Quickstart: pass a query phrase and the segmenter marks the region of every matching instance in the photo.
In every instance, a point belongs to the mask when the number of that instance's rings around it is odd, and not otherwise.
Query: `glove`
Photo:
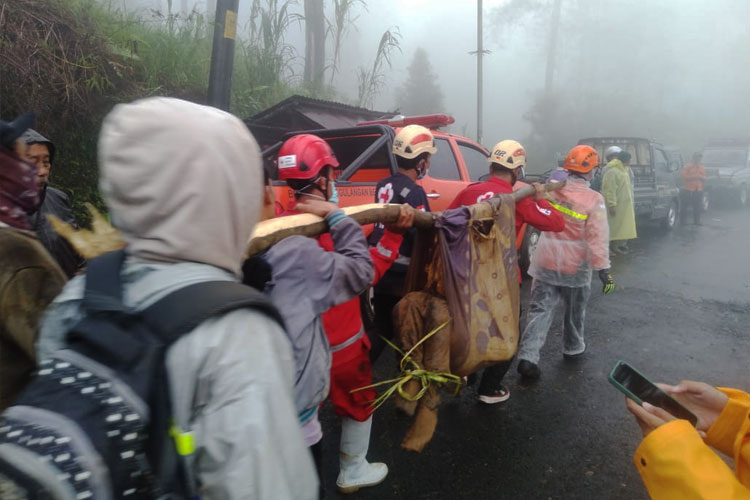
[[[603,293],[606,295],[612,293],[615,289],[615,282],[613,278],[610,274],[608,269],[604,269],[599,271],[599,277],[603,285]]]

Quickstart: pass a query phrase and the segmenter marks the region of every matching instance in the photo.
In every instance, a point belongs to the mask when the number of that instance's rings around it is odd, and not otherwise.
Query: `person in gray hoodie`
[[[99,141],[100,188],[111,211],[111,220],[126,242],[128,256],[121,275],[126,305],[141,311],[173,291],[202,281],[239,281],[246,246],[260,213],[263,188],[260,149],[241,120],[220,110],[170,98],[151,98],[117,106],[104,120]],[[318,483],[312,457],[303,440],[294,400],[295,373],[294,354],[284,329],[262,313],[251,309],[240,309],[206,320],[169,347],[166,360],[175,426],[195,435],[196,451],[187,457],[188,471],[194,476],[201,499],[310,500],[318,497]],[[38,347],[42,359],[65,344],[64,334],[82,317],[81,303],[85,282],[85,275],[74,277],[53,303],[43,319]]]

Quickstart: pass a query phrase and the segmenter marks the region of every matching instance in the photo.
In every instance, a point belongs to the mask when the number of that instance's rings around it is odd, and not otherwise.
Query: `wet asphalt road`
[[[440,411],[435,437],[420,455],[403,451],[399,445],[411,421],[386,404],[375,413],[369,460],[387,462],[391,472],[383,484],[351,495],[338,495],[335,487],[339,425],[329,405],[323,410],[326,498],[439,500],[446,499],[609,499],[636,500],[648,498],[631,458],[641,438],[640,430],[624,406],[624,399],[607,381],[607,375],[618,359],[625,359],[655,381],[676,382],[684,378],[749,389],[748,356],[750,352],[750,210],[717,208],[704,215],[703,226],[680,226],[666,235],[658,226],[639,228],[640,239],[631,243],[631,255],[613,258],[613,273],[619,290],[605,298],[597,281],[588,308],[586,329],[587,351],[583,359],[573,362],[564,360],[561,353],[560,318],[552,328],[541,358],[542,379],[532,385],[523,385],[513,366],[505,381],[512,394],[508,402],[487,406],[476,402],[476,386],[468,388],[457,399],[446,395]],[[378,381],[393,375],[394,357],[383,355],[375,367]]]

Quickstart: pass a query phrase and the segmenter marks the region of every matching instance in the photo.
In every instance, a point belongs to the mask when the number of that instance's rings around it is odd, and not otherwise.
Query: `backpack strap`
[[[247,307],[251,307],[261,311],[283,326],[283,321],[278,311],[262,293],[248,286],[239,283],[227,281],[211,281],[189,285],[171,293],[141,312],[141,317],[152,330],[168,346],[184,334],[192,330],[205,320],[220,314]]]
[[[122,300],[122,287],[120,275],[126,254],[124,250],[109,252],[88,261],[85,279],[85,288],[83,300],[83,307],[90,312],[127,312]]]

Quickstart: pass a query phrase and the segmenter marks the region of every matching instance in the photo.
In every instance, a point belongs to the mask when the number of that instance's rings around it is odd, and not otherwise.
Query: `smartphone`
[[[684,419],[690,421],[694,427],[698,420],[696,416],[686,408],[654,384],[634,368],[625,362],[619,360],[608,377],[610,383],[632,400],[639,404],[646,402],[663,409],[678,419]]]

